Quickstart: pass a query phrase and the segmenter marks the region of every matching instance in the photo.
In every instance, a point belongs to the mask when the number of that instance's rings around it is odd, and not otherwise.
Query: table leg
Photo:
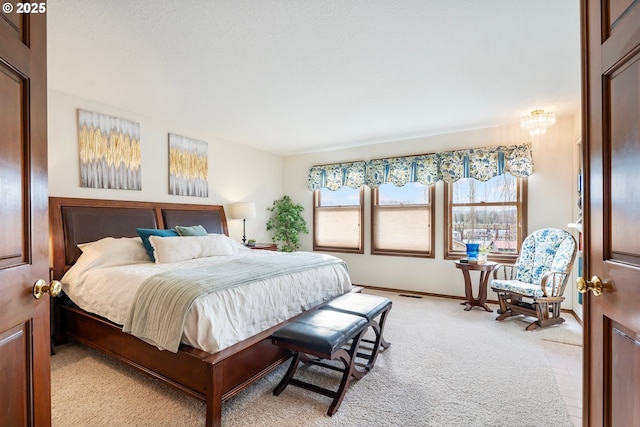
[[[465,306],[466,304],[465,311],[471,310],[475,305],[483,308],[489,312],[494,312],[486,305],[487,295],[487,286],[490,275],[490,271],[480,271],[479,286],[478,298],[475,298],[473,294],[472,284],[469,270],[462,270],[465,284],[465,294],[467,301],[460,304]]]
[[[487,296],[487,286],[490,275],[490,271],[481,271],[480,277],[479,288],[479,293],[478,298],[476,301],[476,305],[483,307],[487,312],[493,312],[493,310],[489,308],[486,304]]]
[[[472,286],[470,274],[468,270],[462,270],[464,278],[465,286],[465,294],[467,301],[461,304],[466,305],[465,311],[469,311],[473,307],[475,300],[474,301]]]

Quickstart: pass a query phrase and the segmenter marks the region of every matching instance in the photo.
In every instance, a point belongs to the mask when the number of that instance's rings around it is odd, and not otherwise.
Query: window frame
[[[522,244],[527,235],[528,221],[528,186],[526,177],[515,177],[517,181],[516,184],[516,202],[488,202],[466,203],[452,203],[453,195],[452,187],[454,183],[445,183],[444,188],[444,199],[445,203],[444,216],[444,259],[451,260],[461,259],[466,257],[466,252],[451,250],[452,236],[453,227],[452,220],[453,216],[452,211],[453,206],[478,206],[482,207],[495,206],[516,206],[517,210],[517,232],[519,237],[517,240],[517,252],[514,254],[495,254],[489,253],[488,260],[500,263],[514,263],[520,254]]]
[[[313,190],[313,251],[336,252],[342,253],[363,254],[364,250],[364,185],[359,186],[359,226],[360,230],[359,237],[359,248],[350,248],[327,246],[322,246],[317,243],[316,230],[318,210],[322,210],[327,208],[333,209],[343,207],[345,208],[357,206],[356,205],[323,207],[319,206],[321,201],[320,198],[321,189]]]
[[[435,193],[435,184],[428,184],[429,198],[429,204],[416,204],[406,205],[411,207],[422,206],[429,206],[430,222],[430,250],[428,254],[420,251],[404,250],[376,249],[375,234],[375,228],[376,224],[375,219],[375,212],[379,198],[379,188],[373,188],[371,192],[371,201],[370,205],[371,211],[371,222],[370,226],[371,238],[371,242],[370,255],[376,255],[399,256],[409,257],[430,258],[435,258],[435,223],[436,217],[435,210],[436,204]],[[395,209],[402,209],[402,205],[398,206],[384,206]]]

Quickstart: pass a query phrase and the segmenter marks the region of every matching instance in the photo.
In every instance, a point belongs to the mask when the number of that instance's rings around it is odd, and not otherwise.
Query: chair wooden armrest
[[[493,271],[493,278],[503,280],[514,280],[518,269],[518,264],[497,264],[492,271]]]
[[[544,274],[540,283],[541,289],[545,297],[549,296],[554,297],[559,297],[563,295],[567,280],[568,273],[555,271],[551,271]],[[551,295],[548,295],[547,292],[550,287],[551,289]]]

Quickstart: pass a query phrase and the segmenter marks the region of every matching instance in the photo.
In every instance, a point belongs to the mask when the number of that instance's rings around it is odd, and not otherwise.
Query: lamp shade
[[[252,219],[256,218],[256,212],[255,203],[251,202],[238,202],[240,203],[235,203],[230,206],[229,214],[230,218],[235,219]]]

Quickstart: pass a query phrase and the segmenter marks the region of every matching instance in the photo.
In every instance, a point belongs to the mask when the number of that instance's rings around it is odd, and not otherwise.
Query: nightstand
[[[274,243],[256,243],[255,246],[247,246],[251,249],[260,250],[264,250],[277,251],[277,245]]]

